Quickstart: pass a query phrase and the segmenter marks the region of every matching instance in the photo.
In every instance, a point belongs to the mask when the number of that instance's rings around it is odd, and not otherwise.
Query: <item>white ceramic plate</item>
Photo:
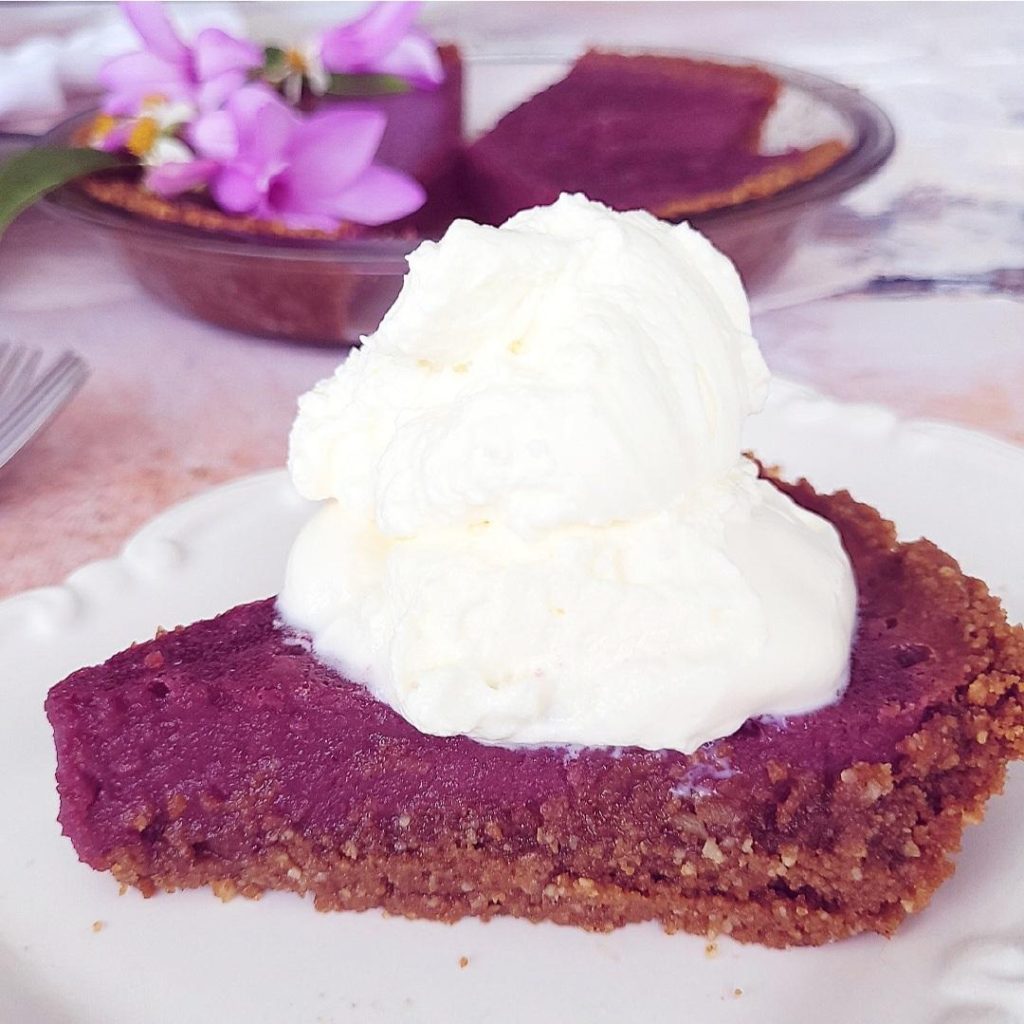
[[[635,1022],[899,1024],[1013,1024],[1024,1020],[1024,898],[1019,887],[1019,851],[1024,848],[1024,776],[1015,776],[982,828],[970,830],[955,879],[891,943],[870,935],[823,949],[777,952],[720,941],[713,956],[699,937],[663,935],[655,926],[632,926],[607,936],[510,920],[450,926],[385,918],[378,913],[321,915],[292,894],[222,904],[205,891],[144,900],[134,892],[119,897],[112,879],[81,866],[57,828],[51,737],[41,706],[48,687],[77,666],[102,660],[131,641],[275,591],[290,540],[308,511],[279,472],[241,480],[170,510],[140,532],[117,559],[88,566],[59,587],[24,594],[0,604],[0,1018],[1,1024],[324,1024],[328,1022]],[[901,422],[878,408],[844,406],[778,381],[768,411],[752,423],[748,441],[761,455],[825,488],[847,487],[899,522],[903,536],[930,535],[1003,596],[1014,619],[1024,615],[1024,533],[1018,527],[1024,496],[1024,451],[971,432],[936,424]]]

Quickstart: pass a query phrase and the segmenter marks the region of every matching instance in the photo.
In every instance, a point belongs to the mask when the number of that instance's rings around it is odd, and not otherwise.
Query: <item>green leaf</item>
[[[331,74],[327,94],[335,96],[366,96],[407,93],[411,90],[410,84],[401,77],[387,74]]]
[[[132,160],[122,155],[107,153],[87,148],[33,148],[17,154],[0,164],[0,234],[16,216],[46,193],[74,179],[103,169],[134,164]]]

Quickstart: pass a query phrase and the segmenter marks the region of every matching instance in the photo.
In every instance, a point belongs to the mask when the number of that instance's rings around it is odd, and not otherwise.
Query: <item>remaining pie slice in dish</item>
[[[897,543],[892,525],[845,494],[818,496],[808,485],[776,485],[838,527],[854,568],[860,601],[849,687],[840,701],[801,718],[749,721],[736,734],[707,744],[692,755],[627,748],[503,747],[422,734],[368,692],[313,657],[307,640],[279,624],[272,599],[237,608],[215,619],[168,633],[58,683],[46,701],[57,744],[61,824],[84,862],[145,893],[209,885],[221,897],[282,889],[313,895],[320,910],[382,908],[396,914],[445,920],[505,914],[602,930],[653,918],[664,927],[778,946],[818,944],[869,930],[888,935],[950,875],[964,825],[980,820],[987,798],[1001,789],[1007,761],[1024,755],[1024,632],[1008,626],[998,601],[930,542]]]
[[[468,149],[466,183],[476,218],[497,225],[519,210],[552,202],[562,192],[581,192],[618,210],[642,208],[664,218],[679,218],[769,195],[819,174],[841,157],[847,148],[840,140],[828,140],[809,148],[769,154],[759,152],[761,129],[778,96],[781,82],[766,71],[753,67],[654,55],[628,55],[592,52],[580,59],[566,77],[510,112]]]

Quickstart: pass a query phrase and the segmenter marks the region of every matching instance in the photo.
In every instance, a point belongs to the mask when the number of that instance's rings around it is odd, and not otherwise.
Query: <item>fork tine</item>
[[[24,394],[10,405],[0,416],[0,422],[4,422],[19,414],[22,409],[30,407],[42,397],[46,391],[59,382],[78,362],[77,357],[72,356],[68,353],[63,353],[40,375],[33,380],[30,386]]]
[[[0,467],[2,467],[34,438],[58,410],[72,396],[74,389],[53,392],[45,402],[36,407],[33,417],[22,421],[18,430],[7,432],[0,436]]]
[[[45,388],[33,389],[35,397],[32,403],[21,403],[21,411],[17,419],[9,416],[0,426],[0,468],[4,465],[40,431],[72,397],[88,377],[88,370],[83,361],[73,355],[65,354],[69,357],[63,364],[60,374],[48,374],[49,382]]]
[[[16,360],[21,357],[17,354],[25,347],[8,341],[0,342],[0,375],[4,375],[6,371],[4,368],[9,360]]]
[[[40,349],[7,343],[0,343],[0,409],[14,405],[30,388],[38,370],[42,355]]]
[[[21,365],[14,370],[6,386],[0,383],[0,400],[8,402],[19,400],[30,388],[37,373],[42,354],[39,349],[23,349]]]
[[[46,402],[52,392],[62,387],[66,378],[77,378],[81,376],[80,384],[87,375],[84,364],[78,357],[65,352],[33,385],[29,391],[17,401],[8,413],[0,418],[0,437],[8,433],[20,430],[22,423],[34,417],[37,407]]]
[[[21,364],[27,350],[23,346],[6,343],[0,343],[0,399],[3,399],[5,392],[9,391],[11,383],[16,378],[19,365]]]

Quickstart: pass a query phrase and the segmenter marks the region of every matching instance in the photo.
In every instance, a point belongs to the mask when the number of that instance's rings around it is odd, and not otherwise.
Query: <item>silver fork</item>
[[[89,370],[81,358],[69,351],[63,353],[47,368],[40,373],[41,354],[39,350],[0,341],[0,468],[27,445],[66,404],[87,379]]]

